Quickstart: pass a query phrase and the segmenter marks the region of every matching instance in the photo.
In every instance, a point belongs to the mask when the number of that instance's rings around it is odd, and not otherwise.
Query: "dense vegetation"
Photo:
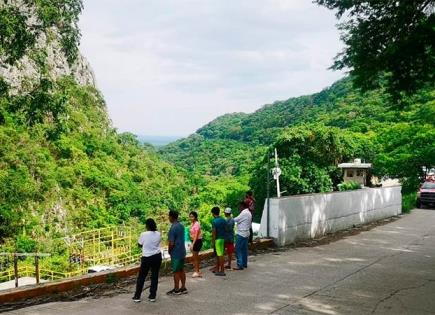
[[[354,78],[357,86],[369,91],[384,84],[395,101],[400,101],[402,94],[412,95],[417,91],[428,86],[433,88],[435,78],[433,69],[435,68],[435,2],[431,0],[364,0],[315,0],[315,2],[335,11],[337,18],[344,20],[339,24],[341,36],[345,46],[344,50],[338,54],[333,65],[333,69],[349,69]]]
[[[168,164],[160,161],[154,152],[140,145],[133,135],[125,134],[117,134],[110,126],[104,102],[98,92],[93,87],[82,87],[67,77],[56,82],[43,81],[40,86],[28,94],[10,97],[6,91],[0,98],[0,197],[2,201],[0,216],[0,238],[14,236],[18,232],[25,235],[43,237],[53,237],[90,227],[99,227],[127,220],[131,217],[143,219],[145,214],[161,215],[160,211],[170,208],[185,209],[187,200],[188,190],[185,177]]]
[[[140,144],[132,134],[118,134],[111,125],[102,96],[94,87],[78,85],[74,77],[53,78],[47,65],[47,51],[35,45],[38,35],[57,36],[63,52],[71,65],[78,56],[79,32],[77,20],[83,6],[81,0],[24,0],[33,5],[38,18],[36,24],[29,24],[28,16],[14,6],[0,6],[0,61],[12,66],[26,55],[39,67],[38,77],[28,84],[28,89],[17,93],[0,77],[0,242],[6,242],[19,251],[45,250],[55,252],[60,244],[48,240],[57,239],[75,231],[125,222],[143,222],[146,216],[156,217],[161,225],[166,221],[165,215],[168,207],[180,210],[185,221],[189,209],[198,209],[207,239],[210,231],[210,208],[215,205],[235,207],[247,189],[254,188],[260,211],[265,194],[268,150],[277,147],[280,157],[282,188],[289,194],[330,191],[339,188],[341,177],[337,164],[357,157],[373,161],[376,175],[398,177],[402,180],[406,194],[413,192],[423,176],[423,168],[435,165],[435,89],[425,83],[419,86],[418,93],[402,97],[400,110],[390,100],[391,82],[379,80],[377,89],[363,92],[354,87],[352,77],[341,80],[319,93],[276,102],[265,106],[252,114],[237,113],[222,116],[197,131],[194,135],[171,144],[157,152],[151,146]],[[407,203],[412,204],[411,195],[406,195]]]
[[[52,74],[47,49],[41,44],[56,40],[70,65],[78,59],[79,30],[77,26],[78,16],[82,8],[82,0],[25,0],[24,5],[4,4],[0,5],[0,61],[5,68],[10,66],[19,68],[23,58],[36,65],[36,74],[25,79],[20,90],[11,86],[5,78],[0,78],[0,246],[3,251],[14,251],[27,252],[37,251],[50,252],[53,256],[46,262],[55,270],[67,270],[68,259],[63,238],[80,231],[123,223],[133,226],[151,216],[157,219],[160,229],[165,230],[168,224],[166,215],[168,208],[177,209],[182,213],[182,219],[186,221],[189,210],[198,209],[205,229],[206,246],[210,238],[210,209],[217,204],[230,204],[235,206],[248,188],[248,178],[242,174],[249,173],[238,160],[249,147],[237,155],[235,146],[222,140],[219,150],[227,149],[228,157],[216,162],[220,165],[207,174],[207,159],[198,164],[186,157],[185,168],[177,168],[161,159],[153,147],[147,144],[141,144],[132,133],[118,134],[111,125],[103,98],[95,87],[79,85],[74,77],[66,76],[58,78]],[[238,178],[221,176],[217,179],[213,176],[223,172],[234,174]],[[199,171],[194,173],[188,173],[189,163]],[[200,155],[208,154],[199,147]]]
[[[337,168],[337,163],[350,161],[355,158],[362,158],[375,164],[374,174],[380,177],[387,176],[402,179],[405,194],[414,192],[423,177],[423,167],[430,168],[435,164],[435,89],[421,89],[419,93],[402,99],[403,109],[399,111],[384,88],[365,92],[355,89],[351,77],[341,80],[319,93],[281,101],[265,106],[252,114],[231,114],[220,117],[198,130],[196,134],[168,146],[160,152],[167,160],[193,172],[197,171],[215,176],[232,176],[237,180],[239,175],[234,169],[246,170],[243,182],[248,178],[249,184],[255,191],[260,209],[264,200],[266,185],[267,148],[277,147],[283,173],[281,177],[282,189],[288,194],[295,194],[336,190],[341,180],[341,172]]]
[[[19,68],[24,57],[36,66],[35,73],[25,79],[20,90],[11,87],[5,78],[0,78],[0,245],[20,251],[48,251],[54,253],[61,249],[58,243],[52,241],[78,231],[126,222],[144,221],[146,215],[152,215],[162,222],[166,222],[166,212],[169,207],[185,212],[198,202],[192,196],[192,186],[184,171],[177,170],[171,165],[161,160],[151,146],[140,144],[132,134],[118,134],[111,125],[103,98],[94,86],[80,86],[74,77],[65,76],[55,79],[49,65],[47,48],[40,45],[54,40],[58,41],[63,54],[71,65],[78,59],[78,47],[80,34],[77,23],[82,7],[82,0],[25,0],[23,5],[4,3],[0,5],[0,60],[2,67],[13,66]]]
[[[281,190],[290,195],[338,190],[338,186],[342,181],[342,171],[336,167],[339,162],[348,161],[355,157],[370,159],[373,158],[370,137],[364,135],[335,127],[325,126],[321,124],[304,124],[285,129],[273,145],[279,153],[280,157],[279,163],[282,173],[280,178]],[[263,160],[259,162],[251,180],[251,186],[255,188],[257,199],[262,204],[266,196],[267,171],[266,167],[267,161]]]
[[[204,175],[218,176],[223,174],[239,176],[252,172],[252,161],[261,157],[264,153],[261,146],[251,145],[247,143],[229,139],[208,139],[200,134],[195,134],[187,138],[177,141],[165,147],[163,151],[168,160],[176,162],[178,165],[192,173]]]

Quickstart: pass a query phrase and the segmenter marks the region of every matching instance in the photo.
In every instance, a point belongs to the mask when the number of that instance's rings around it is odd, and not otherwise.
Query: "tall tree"
[[[344,20],[339,24],[339,28],[342,32],[341,37],[345,45],[344,50],[336,56],[332,69],[350,69],[350,73],[355,77],[355,84],[365,90],[375,88],[384,82],[391,95],[397,99],[404,93],[411,94],[425,85],[433,86],[435,82],[435,49],[435,0],[314,0],[314,2],[330,9],[337,10],[336,17]]]

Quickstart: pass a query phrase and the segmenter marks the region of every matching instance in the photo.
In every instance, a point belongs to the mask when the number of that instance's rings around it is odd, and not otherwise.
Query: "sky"
[[[253,112],[265,104],[319,91],[343,76],[341,72],[328,70],[335,55],[342,49],[334,13],[307,0],[103,0],[84,0],[84,10],[80,20],[82,36],[80,50],[91,64],[96,76],[98,88],[103,92],[113,124],[121,132],[128,131],[139,135],[186,136],[222,114],[236,112]]]

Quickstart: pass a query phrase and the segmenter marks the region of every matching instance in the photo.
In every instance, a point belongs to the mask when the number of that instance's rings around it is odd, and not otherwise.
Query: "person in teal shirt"
[[[226,232],[227,223],[225,219],[220,216],[220,211],[219,207],[214,207],[211,211],[214,218],[212,221],[212,243],[215,249],[217,258],[216,270],[215,275],[218,276],[225,276],[224,265],[224,248]]]

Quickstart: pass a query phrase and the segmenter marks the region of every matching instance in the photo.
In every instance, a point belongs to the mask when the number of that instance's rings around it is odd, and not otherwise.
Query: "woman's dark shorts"
[[[198,239],[198,241],[197,239],[193,245],[192,250],[192,251],[197,252],[199,252],[201,250],[203,243],[202,239]]]

